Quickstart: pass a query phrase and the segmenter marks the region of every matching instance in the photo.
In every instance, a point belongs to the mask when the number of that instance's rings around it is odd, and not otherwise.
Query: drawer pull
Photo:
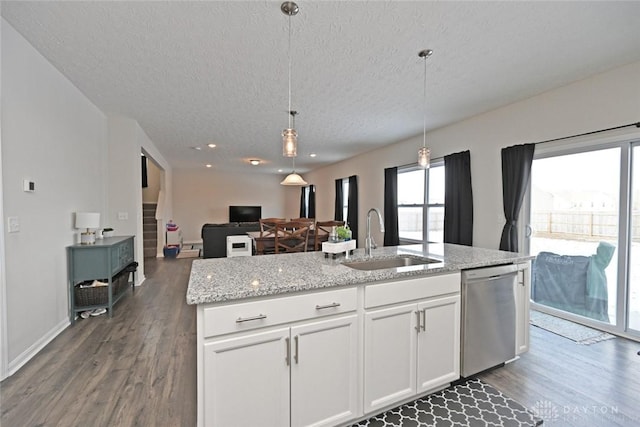
[[[236,318],[236,323],[240,323],[250,321],[266,319],[268,317],[267,316],[263,314],[259,314],[259,315],[251,317],[244,318],[240,317],[237,320]]]
[[[333,302],[333,303],[325,305],[316,305],[316,310],[320,310],[330,308],[335,308],[340,306],[342,304],[335,302]]]
[[[286,337],[288,338],[285,338],[285,358],[286,366],[289,366],[290,364],[290,355],[291,351],[290,344],[290,338]]]

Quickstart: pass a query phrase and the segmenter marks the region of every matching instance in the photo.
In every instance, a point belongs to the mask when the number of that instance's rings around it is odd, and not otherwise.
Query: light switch
[[[8,232],[11,233],[16,233],[20,231],[19,218],[17,217],[8,217]]]
[[[118,212],[118,220],[128,220],[128,212]]]
[[[35,182],[31,181],[27,179],[24,179],[23,182],[23,191],[28,192],[35,192]]]

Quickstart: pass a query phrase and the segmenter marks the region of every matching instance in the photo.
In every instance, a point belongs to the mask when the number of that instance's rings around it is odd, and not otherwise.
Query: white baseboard
[[[13,360],[8,362],[8,367],[7,378],[15,373],[30,360],[49,343],[65,329],[71,324],[67,317],[47,333]]]
[[[138,273],[136,281],[135,286],[141,286],[146,279],[145,275],[139,274]]]

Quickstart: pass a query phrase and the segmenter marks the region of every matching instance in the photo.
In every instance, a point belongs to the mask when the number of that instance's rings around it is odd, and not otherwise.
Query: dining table
[[[245,233],[252,239],[256,255],[263,255],[266,253],[272,252],[275,248],[275,232],[271,231],[267,232],[257,231],[250,231]],[[307,247],[307,251],[314,251],[316,239],[320,242],[324,242],[328,240],[329,234],[322,230],[311,229],[309,232]]]

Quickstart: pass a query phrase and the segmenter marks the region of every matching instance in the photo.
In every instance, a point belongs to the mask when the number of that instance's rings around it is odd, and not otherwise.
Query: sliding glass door
[[[534,279],[532,285],[532,300],[537,303],[606,323],[616,324],[617,275],[619,199],[620,191],[620,147],[609,149],[585,152],[535,159],[532,166],[531,185],[531,223],[530,253],[537,256],[534,265]]]
[[[631,186],[630,190],[631,196],[630,210],[629,267],[628,318],[628,328],[636,333],[640,333],[640,144],[635,144],[632,150],[632,161]]]
[[[640,141],[628,141],[610,142],[603,146],[567,148],[560,152],[549,148],[537,150],[532,166],[529,209],[529,232],[525,241],[530,254],[537,256],[533,262],[531,297],[533,307],[579,322],[613,332],[618,332],[640,337]]]

